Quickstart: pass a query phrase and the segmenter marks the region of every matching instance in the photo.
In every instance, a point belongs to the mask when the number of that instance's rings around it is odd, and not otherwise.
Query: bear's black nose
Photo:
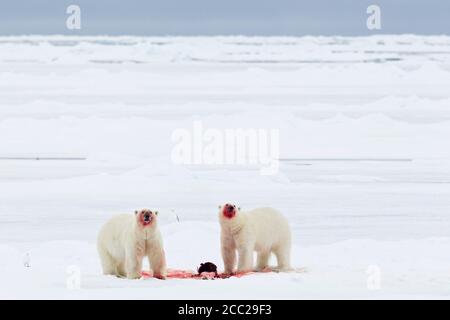
[[[150,215],[149,214],[145,214],[144,217],[144,221],[149,221],[150,219]]]
[[[230,212],[231,212],[235,209],[234,208],[233,206],[228,206],[228,209],[226,209]]]

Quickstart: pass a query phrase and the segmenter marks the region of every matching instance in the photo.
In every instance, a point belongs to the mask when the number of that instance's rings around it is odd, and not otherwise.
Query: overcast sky
[[[380,33],[450,34],[450,0],[309,0],[158,0],[75,0],[71,1],[61,0],[0,0],[0,35],[23,34],[73,34],[146,35],[334,35],[362,35]],[[371,3],[381,6],[382,30],[371,31],[366,28],[366,9]],[[68,30],[65,23],[67,18],[66,9],[69,4],[78,4],[81,8],[82,30]]]

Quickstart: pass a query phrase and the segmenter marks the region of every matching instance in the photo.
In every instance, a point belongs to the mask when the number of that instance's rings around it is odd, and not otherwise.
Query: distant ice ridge
[[[450,60],[450,36],[386,35],[359,37],[251,37],[237,36],[215,37],[146,37],[124,36],[115,37],[109,36],[56,36],[20,36],[0,37],[0,63],[28,62],[33,63],[41,62],[52,63],[95,63],[112,64],[169,62],[238,63],[262,63],[269,64],[292,63],[296,64],[313,63],[378,63],[410,61],[433,61],[447,64]]]

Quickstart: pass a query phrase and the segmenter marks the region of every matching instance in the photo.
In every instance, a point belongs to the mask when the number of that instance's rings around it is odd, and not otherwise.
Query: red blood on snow
[[[167,273],[167,279],[195,279],[199,280],[206,279],[226,279],[232,277],[240,278],[244,276],[257,273],[255,272],[242,272],[230,274],[218,274],[216,276],[215,272],[203,272],[200,274],[196,273],[193,271],[187,270],[173,269],[169,269]],[[152,278],[154,273],[146,271],[142,271],[142,275],[144,279]],[[262,272],[270,272],[270,270],[265,270]]]

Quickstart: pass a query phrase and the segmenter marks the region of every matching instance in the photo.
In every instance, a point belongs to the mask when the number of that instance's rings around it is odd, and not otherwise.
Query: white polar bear
[[[132,214],[126,214],[118,215],[109,220],[101,229],[98,236],[97,246],[104,274],[109,275],[114,275],[131,279],[136,279],[141,277],[143,257],[147,255],[154,277],[165,279],[167,275],[165,254],[161,235],[157,225],[157,212],[153,212],[147,209],[143,209]]]
[[[287,220],[277,211],[271,208],[260,208],[247,212],[240,212],[240,208],[230,204],[226,204],[219,207],[219,219],[221,227],[221,247],[225,270],[226,275],[234,272],[236,261],[236,250],[238,254],[238,272],[247,272],[253,270],[253,252],[257,251],[257,271],[261,271],[268,266],[270,255],[273,251],[277,259],[279,271],[286,271],[290,270],[291,231]]]

